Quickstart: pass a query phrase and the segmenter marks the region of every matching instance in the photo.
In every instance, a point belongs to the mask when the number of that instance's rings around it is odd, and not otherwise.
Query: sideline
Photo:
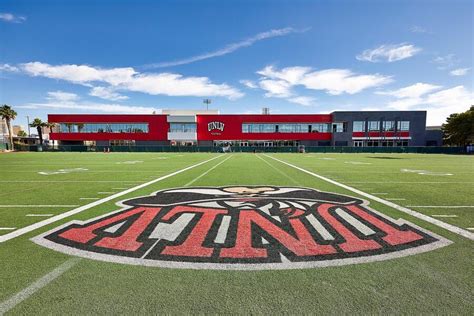
[[[287,162],[271,156],[265,154],[263,155],[279,162],[289,166],[315,177],[343,188],[370,199],[378,202],[405,213],[417,218],[428,222],[432,224],[469,239],[474,241],[474,234],[468,231],[458,227],[433,218],[424,214],[415,211],[405,207],[401,206],[389,201],[385,200],[381,198],[346,185],[312,172]]]

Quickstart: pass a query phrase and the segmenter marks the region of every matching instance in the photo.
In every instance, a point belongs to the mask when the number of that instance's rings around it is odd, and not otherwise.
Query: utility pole
[[[28,132],[28,137],[31,137],[30,131],[30,127],[29,116],[26,116],[27,120]]]
[[[212,100],[210,99],[205,99],[204,98],[203,103],[206,104],[206,109],[209,110],[209,104],[211,104]]]

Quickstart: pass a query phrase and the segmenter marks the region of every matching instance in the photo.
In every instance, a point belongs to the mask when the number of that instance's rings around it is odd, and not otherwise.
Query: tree
[[[53,129],[56,125],[56,123],[50,122],[46,122],[46,127],[49,128],[50,133],[53,133]]]
[[[26,137],[28,136],[26,132],[22,130],[20,130],[17,134],[18,137]]]
[[[35,127],[37,130],[40,141],[40,145],[44,144],[43,143],[43,136],[42,129],[43,127],[47,127],[47,123],[42,121],[41,119],[37,118],[35,118],[30,125],[31,127]]]
[[[474,143],[474,104],[470,109],[465,112],[461,113],[456,113],[452,114],[447,118],[447,122],[441,126],[442,128],[444,136],[444,144],[450,145],[465,146],[469,144]]]
[[[5,120],[7,127],[9,135],[9,137],[10,149],[13,150],[13,133],[11,124],[11,120],[13,120],[16,118],[17,114],[11,107],[5,104],[4,105],[0,107],[0,115],[3,120]]]

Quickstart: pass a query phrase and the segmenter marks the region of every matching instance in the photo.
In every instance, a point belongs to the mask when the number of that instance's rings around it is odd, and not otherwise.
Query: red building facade
[[[50,134],[50,139],[69,145],[95,144],[100,145],[149,145],[153,146],[184,145],[218,146],[224,144],[230,144],[234,146],[296,146],[300,145],[319,146],[423,146],[426,117],[426,112],[420,111],[388,112],[355,112],[351,115],[346,112],[334,112],[330,114],[294,114],[282,115],[262,114],[258,115],[242,114],[162,114],[138,115],[50,114],[47,121],[57,123],[56,131]]]

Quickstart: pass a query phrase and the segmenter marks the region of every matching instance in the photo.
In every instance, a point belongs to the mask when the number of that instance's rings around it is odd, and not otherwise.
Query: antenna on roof
[[[203,103],[206,104],[206,109],[209,110],[209,104],[213,103],[212,102],[212,100],[210,99],[205,99],[204,98]]]
[[[265,115],[269,115],[270,113],[270,108],[268,107],[263,107],[262,110],[262,114]]]

